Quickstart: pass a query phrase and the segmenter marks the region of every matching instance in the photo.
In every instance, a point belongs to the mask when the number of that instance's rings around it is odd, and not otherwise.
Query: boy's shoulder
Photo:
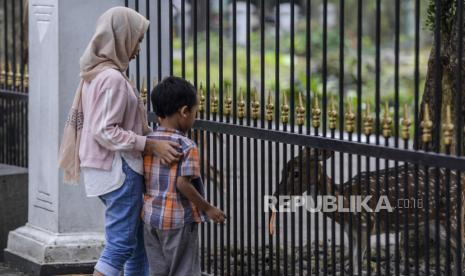
[[[197,147],[196,143],[192,140],[186,136],[180,133],[174,132],[161,131],[156,129],[155,130],[147,135],[148,140],[149,139],[153,139],[160,140],[171,141],[179,143],[183,152],[183,153],[187,152],[192,149]]]

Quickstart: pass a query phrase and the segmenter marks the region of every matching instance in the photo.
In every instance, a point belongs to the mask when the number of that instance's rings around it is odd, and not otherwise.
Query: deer
[[[457,268],[457,262],[463,262],[465,245],[465,214],[464,203],[461,207],[461,218],[457,221],[457,202],[459,196],[465,204],[464,190],[458,195],[458,184],[455,170],[447,172],[442,168],[438,170],[440,206],[438,210],[434,204],[435,196],[435,190],[436,168],[430,168],[426,170],[423,166],[407,165],[400,165],[397,170],[393,167],[377,171],[362,172],[342,184],[343,189],[341,193],[341,185],[331,185],[332,179],[327,175],[323,175],[322,162],[333,156],[333,152],[327,153],[324,159],[320,150],[317,155],[313,149],[308,153],[304,152],[288,161],[282,172],[281,180],[274,195],[301,195],[305,192],[314,197],[317,190],[319,195],[335,195],[336,201],[343,199],[343,206],[348,208],[351,195],[365,196],[369,195],[376,200],[376,181],[379,176],[379,195],[387,198],[391,206],[398,207],[397,199],[408,200],[402,197],[407,193],[409,202],[414,202],[425,198],[425,186],[429,186],[429,197],[431,201],[429,211],[429,226],[433,234],[435,230],[434,223],[438,214],[440,222],[440,239],[444,241],[446,237],[444,230],[448,221],[445,214],[446,206],[446,180],[448,175],[450,183],[450,244],[453,251],[460,246],[462,250],[462,255],[459,261],[452,252],[453,266]],[[418,211],[418,224],[420,228],[425,227],[426,212],[425,208],[410,209],[406,208],[398,208],[399,216],[402,223],[398,223],[401,234],[404,229],[404,216],[407,215],[410,229],[415,225],[415,211]],[[362,237],[377,233],[373,223],[368,226],[368,216],[370,216],[371,222],[375,222],[377,213],[373,212],[367,212],[363,210],[351,214],[354,222],[361,221],[361,227]],[[352,233],[348,233],[349,229],[349,212],[332,216],[330,212],[322,212],[325,217],[332,219],[337,223],[344,226],[344,232],[357,244],[357,233],[358,223],[353,223]],[[387,233],[387,226],[394,230],[396,212],[389,212],[384,209],[379,212],[380,220],[380,234]],[[359,248],[355,248],[353,256],[354,272],[358,272],[358,255],[365,256],[367,245],[367,238],[362,238],[360,252]],[[274,233],[275,212],[271,212],[269,223],[270,234]],[[461,243],[459,245],[455,235],[459,223],[461,224]],[[465,184],[465,175],[461,174],[460,185]],[[377,203],[371,200],[369,206],[374,210]],[[415,183],[418,183],[418,197],[415,196]],[[398,192],[399,198],[395,198],[396,185],[398,185]],[[318,171],[318,176],[315,183],[315,167]],[[385,181],[388,181],[388,190],[385,189]],[[390,225],[385,225],[387,216]],[[427,173],[429,180],[425,181]],[[302,189],[299,184],[303,182]],[[307,192],[307,187],[311,188]],[[339,202],[335,202],[338,207]],[[361,189],[359,189],[359,180]]]

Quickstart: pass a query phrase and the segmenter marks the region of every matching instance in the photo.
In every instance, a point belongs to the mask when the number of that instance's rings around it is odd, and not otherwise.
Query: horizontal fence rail
[[[252,0],[236,1],[185,0],[155,1],[127,0],[126,5],[139,11],[152,22],[141,48],[141,54],[130,66],[128,74],[140,90],[153,126],[158,125],[150,101],[151,89],[166,76],[177,75],[191,81],[197,89],[199,101],[198,119],[189,135],[199,145],[203,180],[208,201],[225,211],[228,219],[224,226],[208,223],[201,225],[200,250],[202,271],[208,274],[225,275],[462,275],[464,242],[464,202],[463,111],[463,1],[423,1],[301,0],[279,1]],[[368,206],[376,210],[377,203],[388,202],[392,209],[374,211],[352,209],[364,198],[370,198]],[[326,199],[337,206],[336,210],[306,208]]]

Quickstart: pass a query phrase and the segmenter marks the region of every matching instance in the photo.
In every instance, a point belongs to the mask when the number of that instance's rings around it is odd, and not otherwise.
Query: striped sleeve
[[[187,150],[184,154],[183,158],[180,162],[180,176],[185,176],[200,177],[200,172],[199,157],[198,150],[196,146],[193,146]]]

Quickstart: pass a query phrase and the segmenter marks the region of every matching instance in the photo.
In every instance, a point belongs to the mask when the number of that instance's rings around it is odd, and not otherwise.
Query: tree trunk
[[[424,93],[422,99],[419,119],[420,123],[424,117],[424,106],[426,102],[429,106],[429,111],[430,117],[433,123],[432,136],[432,142],[428,146],[422,142],[421,135],[423,132],[422,128],[419,131],[419,142],[418,147],[423,150],[427,149],[432,150],[438,145],[441,152],[445,151],[443,139],[443,129],[442,125],[446,118],[446,109],[449,105],[451,109],[452,121],[454,128],[451,150],[452,153],[455,153],[456,146],[455,131],[463,131],[463,127],[456,125],[455,116],[455,102],[461,98],[462,102],[460,113],[462,119],[465,114],[465,47],[463,47],[462,54],[462,84],[461,91],[457,91],[458,71],[458,54],[457,50],[458,42],[458,27],[457,22],[454,22],[450,33],[445,32],[441,32],[441,53],[439,61],[442,67],[442,74],[435,76],[435,68],[436,64],[435,49],[434,45],[431,50],[429,58]],[[435,98],[435,83],[437,79],[441,82],[441,99],[438,103]],[[437,105],[441,106],[439,129],[435,121],[438,115],[435,111]],[[440,135],[439,142],[434,134],[439,131]],[[465,32],[464,34],[462,44],[465,45]]]

